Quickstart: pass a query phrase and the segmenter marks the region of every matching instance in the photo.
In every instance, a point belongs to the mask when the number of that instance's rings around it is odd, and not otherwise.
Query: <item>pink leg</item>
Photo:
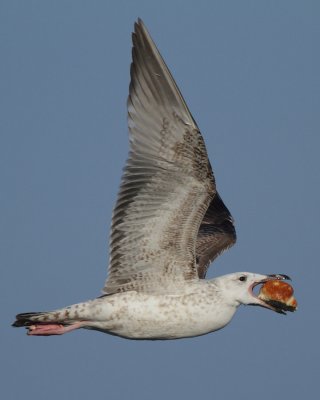
[[[61,324],[35,324],[28,327],[28,335],[48,336],[51,335],[61,335],[63,334],[82,327],[85,325],[85,321],[79,321],[81,322],[73,323],[75,324],[65,326]]]

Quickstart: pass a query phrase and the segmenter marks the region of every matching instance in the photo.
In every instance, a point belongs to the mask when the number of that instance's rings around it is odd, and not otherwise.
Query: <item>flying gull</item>
[[[230,322],[239,305],[257,305],[283,313],[281,306],[268,303],[254,294],[253,288],[270,280],[289,279],[286,275],[266,275],[244,272],[230,274],[209,280],[205,279],[208,267],[216,257],[235,243],[236,235],[232,216],[219,195],[203,138],[170,72],[142,21],[138,19],[134,26],[131,71],[131,80],[127,105],[130,136],[130,149],[112,219],[108,276],[101,297],[53,311],[17,314],[13,327],[27,327],[29,335],[59,335],[80,328],[91,329],[131,339],[173,339],[203,335],[222,328]]]

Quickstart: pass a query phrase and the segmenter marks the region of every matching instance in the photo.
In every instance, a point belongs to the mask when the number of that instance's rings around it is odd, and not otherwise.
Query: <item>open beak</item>
[[[251,295],[255,298],[256,302],[251,305],[259,305],[266,308],[270,309],[278,313],[286,315],[286,311],[292,311],[292,310],[285,306],[285,304],[275,301],[264,301],[254,294],[253,290],[256,286],[264,283],[271,280],[290,280],[292,279],[288,276],[284,274],[269,274],[271,275],[266,275],[266,277],[260,280],[255,282],[250,286],[249,291]]]

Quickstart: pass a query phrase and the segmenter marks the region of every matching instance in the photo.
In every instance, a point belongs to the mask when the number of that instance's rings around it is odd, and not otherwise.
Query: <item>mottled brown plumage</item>
[[[205,277],[208,266],[223,250],[231,246],[235,241],[235,231],[232,218],[217,192],[214,177],[203,138],[185,102],[166,65],[141,20],[139,20],[132,36],[133,43],[130,87],[128,102],[128,118],[130,133],[130,152],[124,172],[117,202],[114,210],[111,231],[109,273],[104,290],[106,294],[130,290],[167,292],[184,281]]]

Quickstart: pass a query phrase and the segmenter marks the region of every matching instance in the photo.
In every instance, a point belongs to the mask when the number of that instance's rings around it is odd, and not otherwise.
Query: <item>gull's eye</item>
[[[240,276],[239,281],[245,282],[247,279],[247,277],[245,276]]]

